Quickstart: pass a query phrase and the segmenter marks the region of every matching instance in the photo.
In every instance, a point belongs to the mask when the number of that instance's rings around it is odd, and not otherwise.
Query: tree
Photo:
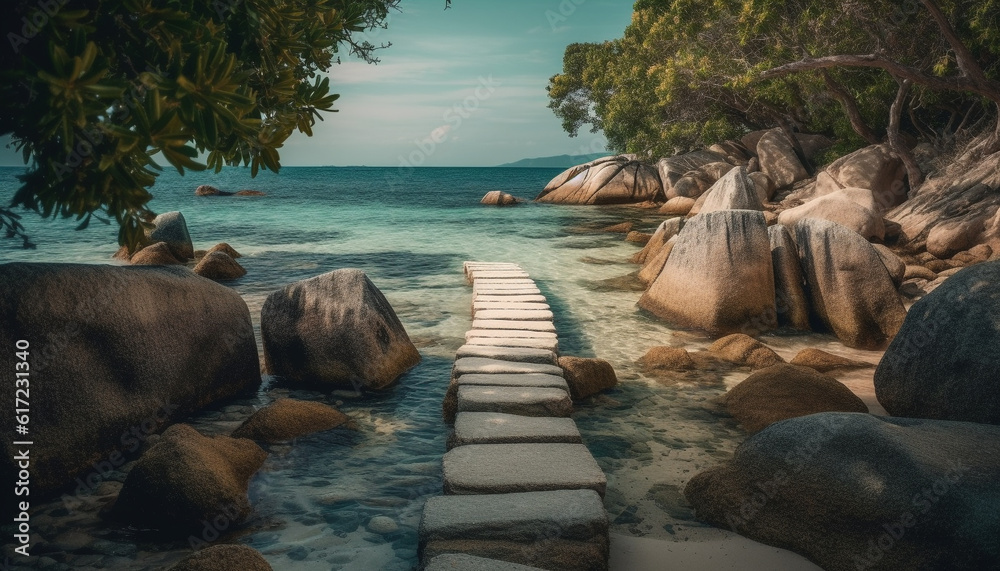
[[[363,31],[385,26],[390,12],[401,0],[73,0],[16,0],[7,8],[15,25],[5,34],[10,48],[0,49],[0,99],[0,134],[9,135],[29,166],[9,208],[0,208],[0,229],[29,243],[14,208],[21,207],[49,216],[76,217],[82,229],[95,217],[119,223],[119,243],[133,248],[141,239],[151,213],[147,207],[158,172],[167,164],[183,174],[187,170],[220,169],[225,165],[247,165],[255,176],[259,169],[278,170],[280,147],[295,131],[310,135],[321,113],[336,111],[328,79],[320,76],[345,52],[372,63],[377,47],[363,37]]]
[[[606,133],[611,149],[655,157],[706,146],[747,130],[774,126],[825,133],[839,140],[836,152],[847,152],[861,145],[888,141],[907,161],[912,185],[923,178],[909,154],[911,138],[921,138],[943,147],[954,141],[956,132],[973,130],[998,116],[992,98],[1000,69],[1000,0],[943,0],[940,7],[932,0],[868,0],[640,0],[622,38],[603,44],[574,45],[567,49],[563,72],[549,80],[550,105],[572,136],[586,123]],[[627,117],[619,110],[637,110],[640,117]]]

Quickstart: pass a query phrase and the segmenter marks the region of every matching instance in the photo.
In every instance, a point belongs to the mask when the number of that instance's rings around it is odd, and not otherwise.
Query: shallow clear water
[[[330,168],[289,168],[251,180],[246,170],[228,169],[218,175],[165,173],[155,188],[154,211],[182,210],[197,249],[225,241],[241,252],[248,275],[230,284],[245,297],[256,324],[265,295],[288,283],[344,267],[362,268],[391,302],[424,359],[391,390],[374,396],[293,391],[267,381],[256,398],[209,410],[190,421],[205,434],[228,433],[257,406],[286,395],[329,402],[355,418],[359,430],[333,430],[269,448],[270,456],[250,487],[256,515],[237,539],[260,550],[276,569],[411,569],[416,563],[416,529],[424,500],[441,492],[440,461],[447,433],[439,411],[454,355],[470,325],[470,291],[462,276],[463,260],[517,262],[530,272],[554,308],[562,353],[609,359],[623,382],[618,388],[578,405],[574,418],[609,480],[606,504],[616,532],[680,541],[721,533],[695,521],[681,494],[684,483],[697,472],[729,456],[745,435],[732,421],[711,414],[706,402],[746,376],[744,372],[671,384],[645,377],[635,361],[654,345],[704,348],[711,340],[671,330],[635,308],[640,293],[623,288],[616,280],[637,269],[626,261],[638,247],[597,229],[629,219],[650,232],[659,222],[654,213],[633,208],[568,207],[527,203],[513,208],[482,207],[477,202],[487,191],[500,190],[531,199],[559,169],[424,168]],[[52,504],[39,510],[39,533],[48,541],[72,528],[137,549],[65,556],[69,565],[130,569],[154,569],[187,554],[187,542],[164,543],[107,527],[92,515],[71,519]],[[116,230],[97,224],[75,233],[72,221],[43,221],[26,214],[24,221],[39,249],[24,252],[14,240],[0,241],[0,261],[32,261],[108,263],[116,248]],[[775,337],[772,344],[786,358],[807,345],[875,362],[879,355],[847,351],[828,336]],[[224,190],[259,189],[266,197],[194,197],[195,187],[209,183]],[[400,526],[384,536],[365,530],[373,516],[389,516]],[[8,201],[18,169],[0,169],[0,201]]]

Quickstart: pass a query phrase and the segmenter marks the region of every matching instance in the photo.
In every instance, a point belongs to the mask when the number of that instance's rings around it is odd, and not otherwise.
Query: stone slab
[[[473,337],[466,339],[466,345],[474,345],[500,347],[518,347],[542,349],[558,353],[558,339],[538,338],[500,337]]]
[[[521,347],[508,347],[465,344],[456,351],[456,359],[469,358],[484,358],[511,361],[557,365],[557,355],[551,350]]]
[[[551,308],[547,303],[541,302],[526,302],[518,301],[496,300],[485,301],[478,298],[473,304],[473,312],[480,310],[513,310],[517,311],[532,310],[550,310]]]
[[[563,371],[558,365],[508,361],[496,359],[477,357],[466,357],[457,359],[454,364],[452,372],[452,377],[459,377],[466,374],[531,373],[538,373],[559,376],[563,376]]]
[[[531,278],[527,272],[521,270],[476,269],[472,269],[469,273],[473,281],[483,279]]]
[[[597,537],[607,537],[609,523],[600,496],[591,489],[575,489],[535,492],[479,495],[455,495],[431,497],[426,502],[419,526],[420,543],[437,540],[468,539],[504,540],[521,542],[532,541],[545,536],[542,532],[555,528],[560,530],[559,536],[568,540],[587,541]]]
[[[456,412],[494,412],[539,417],[569,417],[573,411],[572,401],[568,392],[558,388],[549,388],[460,385],[457,392],[457,401]]]
[[[581,435],[574,421],[569,418],[545,417],[529,417],[500,413],[462,412],[456,416],[454,431],[448,441],[448,449],[457,446],[477,444],[535,443],[582,443]]]
[[[547,301],[544,295],[536,294],[538,295],[480,295],[475,298],[475,302],[493,302],[516,303],[546,303]]]
[[[529,374],[467,374],[457,377],[455,382],[457,386],[479,386],[557,388],[568,392],[568,386],[564,378],[556,375],[531,373]]]
[[[504,329],[474,329],[469,330],[466,334],[466,338],[486,337],[519,338],[550,339],[557,339],[556,333],[551,331],[518,330]]]
[[[475,284],[480,285],[515,284],[522,284],[530,286],[535,286],[534,280],[530,278],[475,278]]]
[[[423,567],[424,571],[544,571],[539,568],[493,559],[478,557],[462,553],[449,553],[434,557]]]
[[[583,444],[485,444],[456,447],[445,454],[443,461],[444,494],[462,495],[584,489],[594,490],[603,497],[608,482],[596,461]],[[465,387],[459,391],[470,389],[474,387]]]
[[[555,332],[555,325],[550,321],[524,321],[501,319],[474,319],[472,325],[472,330],[481,329],[496,329],[519,330],[532,331]]]
[[[520,310],[512,309],[508,310],[492,309],[484,309],[475,312],[476,319],[487,320],[503,320],[526,321],[551,321],[555,318],[551,310]]]

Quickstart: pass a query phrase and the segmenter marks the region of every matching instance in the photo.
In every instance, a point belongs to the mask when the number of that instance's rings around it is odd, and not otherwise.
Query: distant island
[[[567,168],[594,160],[608,155],[613,153],[608,152],[582,155],[563,155],[535,158],[526,158],[515,162],[498,165],[499,168]]]

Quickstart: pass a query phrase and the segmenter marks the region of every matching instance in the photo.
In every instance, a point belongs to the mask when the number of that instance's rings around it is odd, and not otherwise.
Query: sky
[[[444,11],[445,0],[402,0],[400,12],[392,13],[386,29],[366,33],[372,44],[391,42],[392,46],[376,53],[382,62],[374,66],[348,57],[329,71],[333,91],[340,94],[335,113],[323,115],[325,120],[315,126],[313,138],[297,133],[280,149],[282,165],[391,166],[492,166],[525,158],[604,152],[605,138],[586,129],[571,139],[547,105],[546,87],[549,77],[561,71],[563,51],[569,43],[611,40],[621,36],[631,17],[632,0],[456,0]],[[0,165],[21,166],[20,156],[1,148]]]

